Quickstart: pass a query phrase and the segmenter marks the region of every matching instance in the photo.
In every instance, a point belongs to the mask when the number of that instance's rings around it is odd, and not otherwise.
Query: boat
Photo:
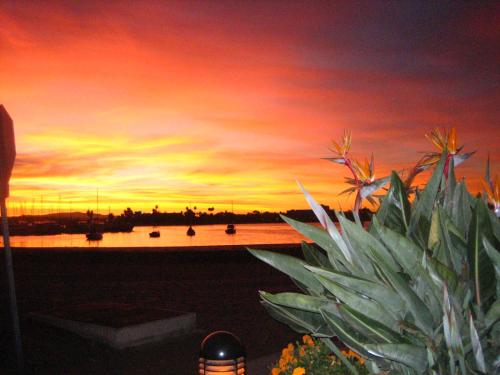
[[[150,231],[149,236],[152,238],[159,238],[160,236],[160,231],[156,230],[151,232]]]
[[[102,233],[98,232],[94,230],[93,231],[89,231],[86,235],[87,240],[90,241],[99,241],[103,239],[103,237]]]
[[[188,229],[186,234],[189,236],[194,236],[196,233],[194,229],[193,229],[191,225],[190,225]]]
[[[228,224],[226,228],[225,233],[231,235],[236,233],[235,225],[233,224]],[[231,213],[231,217],[232,215],[234,219],[234,206],[232,201],[231,204],[232,208]]]
[[[225,232],[227,234],[235,234],[236,232],[236,230],[234,224],[228,224],[226,229]]]
[[[103,235],[101,232],[97,231],[96,227],[94,223],[94,216],[93,211],[88,211],[87,214],[88,216],[88,220],[89,230],[86,234],[87,241],[99,241],[103,239]],[[97,188],[96,198],[97,206],[97,215],[96,215],[98,218],[99,200],[99,192]]]

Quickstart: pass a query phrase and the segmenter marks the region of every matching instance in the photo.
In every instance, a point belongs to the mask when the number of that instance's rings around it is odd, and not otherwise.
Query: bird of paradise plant
[[[302,243],[303,257],[299,258],[277,252],[249,249],[253,255],[290,276],[303,293],[260,293],[263,305],[273,317],[301,333],[310,334],[323,342],[338,358],[343,359],[334,339],[334,335],[364,359],[369,372],[374,374],[439,375],[500,374],[500,219],[489,210],[484,198],[470,195],[464,181],[455,181],[454,168],[472,154],[458,155],[462,147],[457,147],[455,130],[444,135],[436,131],[429,136],[442,151],[437,162],[431,152],[425,163],[416,164],[422,169],[434,165],[434,170],[424,189],[412,200],[408,199],[409,189],[396,172],[392,172],[387,193],[382,197],[380,206],[367,227],[349,220],[340,212],[336,213],[341,231],[336,227],[321,205],[301,186],[306,198],[321,224],[321,228],[282,216],[284,220],[303,235],[315,243]],[[352,170],[358,191],[371,185],[362,185],[361,178],[373,177],[368,163],[354,165],[347,155],[351,141],[350,135],[344,137],[342,145],[337,145],[338,158],[334,162],[347,165]],[[498,179],[490,180],[488,167],[484,187],[493,206],[498,208],[499,190]],[[353,374],[361,374],[357,369],[344,363]]]

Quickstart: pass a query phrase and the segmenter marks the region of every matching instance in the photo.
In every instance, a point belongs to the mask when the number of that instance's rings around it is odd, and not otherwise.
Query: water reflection
[[[143,247],[199,246],[230,245],[272,244],[299,243],[305,238],[283,222],[274,224],[238,224],[236,228],[237,232],[233,236],[225,233],[226,225],[214,225],[196,226],[196,236],[191,237],[186,236],[186,226],[163,226],[155,227],[162,235],[158,238],[150,238],[149,233],[153,230],[152,227],[135,227],[132,233],[105,233],[102,241],[88,242],[84,234],[66,234],[43,236],[11,236],[11,247]]]

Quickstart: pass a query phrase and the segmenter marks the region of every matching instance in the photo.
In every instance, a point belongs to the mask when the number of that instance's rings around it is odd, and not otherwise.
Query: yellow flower
[[[303,338],[303,343],[309,346],[314,346],[314,342],[311,336],[307,335],[304,335]]]
[[[344,131],[344,133],[342,139],[342,144],[340,145],[334,141],[332,139],[332,143],[335,148],[338,155],[340,157],[344,158],[347,154],[351,146],[352,139],[351,134],[349,131]]]
[[[425,136],[441,151],[447,150],[451,154],[456,154],[457,152],[456,131],[453,127],[448,134],[446,131],[443,135],[437,128]]]
[[[294,369],[292,375],[304,375],[306,372],[304,368],[302,367],[298,367]]]

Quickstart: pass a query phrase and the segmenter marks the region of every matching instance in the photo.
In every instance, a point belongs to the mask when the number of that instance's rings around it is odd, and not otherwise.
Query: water
[[[149,238],[149,232],[153,231],[152,227],[135,227],[132,233],[103,233],[103,240],[91,242],[87,241],[84,234],[67,234],[40,236],[11,236],[11,247],[91,247],[160,247],[193,246],[240,245],[265,244],[279,244],[300,243],[305,238],[285,223],[275,223],[271,224],[236,224],[236,234],[230,235],[225,233],[226,225],[213,225],[195,226],[196,234],[193,238],[186,235],[187,226],[159,226],[154,229],[161,231],[161,238]]]

